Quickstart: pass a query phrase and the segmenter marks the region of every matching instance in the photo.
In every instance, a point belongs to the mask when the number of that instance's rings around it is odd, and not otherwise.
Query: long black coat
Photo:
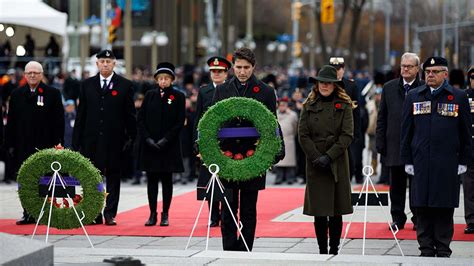
[[[133,90],[131,81],[114,73],[107,89],[103,91],[100,85],[100,78],[99,74],[83,81],[81,87],[78,110],[73,135],[73,149],[80,150],[81,154],[92,160],[96,167],[102,171],[107,168],[110,169],[120,169],[120,157],[125,141],[133,140],[136,135],[136,126],[135,109],[133,101]]]
[[[401,156],[403,164],[414,164],[414,177],[412,181],[410,194],[413,207],[431,207],[454,208],[459,206],[460,179],[457,173],[459,165],[469,165],[471,154],[471,135],[470,131],[471,125],[470,110],[468,100],[464,91],[452,87],[445,81],[438,95],[432,97],[430,89],[427,85],[423,85],[409,92],[404,103],[402,122],[401,145]],[[423,114],[415,114],[415,103],[421,103],[426,102],[431,103],[431,113]],[[454,108],[458,109],[457,116],[446,113],[439,108],[438,104],[449,104]]]
[[[252,75],[252,77],[247,81],[246,86],[240,93],[237,87],[241,85],[239,81],[235,76],[227,82],[218,86],[215,91],[212,103],[213,104],[219,101],[232,97],[243,97],[252,98],[260,102],[264,105],[276,116],[276,95],[274,89],[269,86]],[[222,178],[223,183],[226,188],[255,189],[260,190],[265,189],[266,174],[247,181],[239,182],[229,182],[223,179]],[[244,150],[246,150],[245,147],[238,147]]]
[[[377,152],[384,156],[385,160],[385,166],[397,166],[404,165],[400,157],[400,145],[401,123],[403,104],[405,97],[405,90],[403,86],[403,78],[396,78],[384,84],[377,118],[376,137],[376,144]],[[412,84],[410,90],[424,84],[424,82],[417,77]]]
[[[62,103],[60,91],[41,82],[36,89],[35,93],[31,94],[29,86],[27,85],[16,89],[12,92],[9,104],[8,119],[6,127],[6,139],[5,143],[7,148],[14,148],[14,169],[17,170],[20,164],[38,149],[51,148],[59,143],[63,143],[64,131],[64,109]],[[43,96],[43,106],[38,105],[38,98]]]
[[[171,87],[164,90],[164,95],[160,96],[160,90],[157,88],[150,90],[146,93],[142,106],[138,114],[138,124],[139,134],[141,141],[139,156],[139,169],[154,172],[184,172],[182,159],[181,146],[179,137],[185,121],[185,97],[183,93]],[[151,138],[156,142],[164,138],[169,142],[159,151],[149,146],[145,142],[145,138]]]
[[[193,138],[194,142],[197,141],[197,128],[199,121],[212,104],[215,88],[212,82],[207,85],[200,88],[197,99],[196,108],[194,131]],[[209,181],[211,175],[208,170],[206,166],[201,166],[199,171],[199,175],[197,185],[199,187],[205,187]]]

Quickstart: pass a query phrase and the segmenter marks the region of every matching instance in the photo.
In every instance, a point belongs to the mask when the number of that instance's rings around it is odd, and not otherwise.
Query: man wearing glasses
[[[391,204],[390,209],[393,222],[391,225],[392,230],[403,229],[408,216],[405,213],[405,209],[407,182],[411,177],[405,173],[404,166],[400,156],[401,114],[405,98],[409,91],[425,83],[419,79],[418,71],[419,72],[420,59],[415,53],[404,53],[401,58],[400,78],[393,79],[384,84],[381,99],[377,120],[376,137],[376,144],[377,152],[384,156],[384,160],[385,166],[389,167],[390,175],[390,200]],[[413,229],[416,230],[416,220],[415,211],[410,202],[410,207],[412,214]]]
[[[401,156],[404,163],[406,173],[413,176],[410,191],[412,202],[412,207],[416,208],[417,220],[417,238],[422,256],[436,257],[449,257],[453,251],[449,247],[454,231],[454,224],[453,220],[454,208],[459,207],[460,185],[460,175],[466,172],[471,156],[471,123],[469,103],[464,91],[451,87],[446,80],[448,73],[447,60],[441,57],[429,57],[423,65],[426,84],[412,90],[408,94],[404,103],[402,118],[401,149]]]
[[[8,115],[5,144],[9,155],[12,159],[12,164],[13,172],[16,173],[23,161],[39,149],[52,148],[56,145],[63,143],[64,131],[64,110],[59,90],[43,83],[43,68],[41,64],[35,61],[31,61],[26,64],[24,73],[27,84],[13,90],[9,103]],[[18,225],[30,224],[35,222],[34,218],[24,210],[22,218],[15,223]]]

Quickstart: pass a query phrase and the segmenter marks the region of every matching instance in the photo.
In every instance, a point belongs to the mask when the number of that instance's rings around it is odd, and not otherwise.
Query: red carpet
[[[104,225],[87,226],[87,232],[91,235],[149,236],[178,236],[189,237],[201,202],[196,200],[196,192],[190,192],[173,198],[170,214],[170,227],[164,227],[157,226],[147,227],[143,226],[149,215],[148,206],[144,206],[119,214],[117,218],[118,225],[109,227]],[[304,188],[269,188],[259,193],[258,210],[258,217],[256,237],[279,237],[284,238],[289,237],[293,238],[302,237],[315,237],[312,222],[273,222],[272,220],[280,215],[302,206],[304,198]],[[32,234],[35,225],[27,225],[19,226],[15,225],[15,220],[9,219],[0,219],[0,232],[15,234]],[[366,237],[372,239],[392,239],[391,234],[386,223],[369,223]],[[208,210],[205,204],[197,227],[194,236],[206,236]],[[454,240],[465,241],[474,241],[474,235],[463,235],[464,224],[455,224]],[[348,238],[363,238],[363,223],[358,222],[351,225]],[[400,231],[396,236],[400,239],[416,239],[415,233],[410,227]],[[79,235],[83,234],[82,229],[66,230],[51,229],[50,234]],[[211,228],[211,236],[220,236],[220,228]],[[46,226],[39,226],[38,234],[46,234]]]

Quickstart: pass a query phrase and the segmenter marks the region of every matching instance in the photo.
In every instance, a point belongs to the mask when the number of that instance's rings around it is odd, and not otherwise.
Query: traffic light
[[[301,9],[303,4],[300,2],[294,2],[292,5],[292,20],[299,20],[301,17]]]
[[[326,24],[330,24],[334,23],[335,18],[334,17],[334,0],[322,0],[321,3],[321,23]]]
[[[117,36],[116,33],[117,29],[114,25],[110,25],[108,29],[109,34],[108,38],[108,42],[111,44],[115,42],[117,40]]]
[[[297,41],[293,43],[293,53],[294,57],[299,57],[301,56],[302,48],[301,42]]]

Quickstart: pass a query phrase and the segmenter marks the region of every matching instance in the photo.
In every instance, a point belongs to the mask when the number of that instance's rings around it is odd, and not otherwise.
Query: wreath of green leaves
[[[99,171],[93,165],[90,161],[77,152],[65,149],[60,150],[54,149],[45,149],[39,151],[32,155],[24,162],[19,170],[17,179],[18,183],[18,193],[22,205],[30,215],[38,219],[44,200],[44,196],[39,196],[39,181],[42,176],[52,173],[51,164],[56,161],[61,164],[61,168],[60,173],[66,173],[74,177],[79,181],[83,191],[82,199],[75,207],[80,217],[84,214],[83,224],[89,224],[95,219],[102,209],[104,204],[105,193],[98,190],[98,186],[103,181]],[[72,207],[68,208],[58,208],[53,205],[51,221],[51,227],[59,229],[67,229],[78,228],[81,226],[76,216]],[[49,211],[51,204],[47,202],[44,209],[44,214],[39,224],[47,224]],[[69,196],[74,197],[74,195]]]
[[[280,149],[281,145],[281,139],[276,134],[278,128],[278,124],[275,115],[268,110],[263,104],[251,98],[239,97],[232,97],[221,101],[210,107],[200,120],[198,126],[199,137],[198,142],[199,150],[203,161],[205,165],[217,164],[220,169],[218,176],[230,181],[243,181],[252,179],[265,173],[272,165],[276,155]],[[238,117],[251,122],[259,133],[260,137],[254,155],[241,160],[235,160],[224,155],[221,151],[217,137],[220,129],[224,123]]]

